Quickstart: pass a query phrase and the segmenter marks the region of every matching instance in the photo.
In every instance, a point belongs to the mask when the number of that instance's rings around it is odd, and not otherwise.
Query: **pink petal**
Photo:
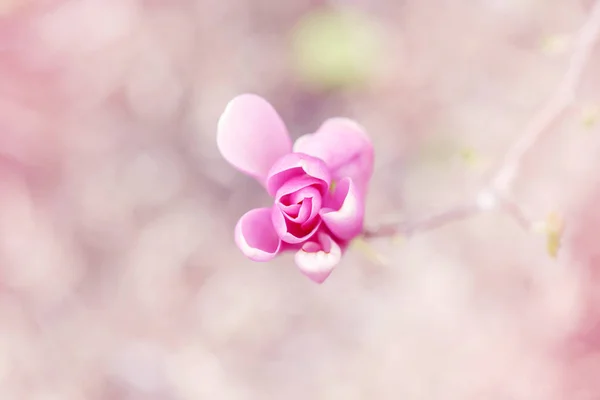
[[[293,222],[286,218],[281,210],[277,206],[273,207],[271,216],[273,225],[278,236],[283,242],[290,244],[297,244],[302,243],[309,239],[318,229],[321,224],[321,219],[317,218],[302,224]]]
[[[318,215],[321,209],[322,203],[322,197],[319,191],[315,187],[311,186],[299,190],[291,195],[290,197],[292,201],[303,201],[303,204],[308,204],[310,208],[308,208],[309,212],[306,217],[302,222],[301,220],[295,221],[302,223],[310,220]]]
[[[311,207],[311,211],[308,218],[307,217],[307,221],[312,219],[319,215],[322,205],[322,197],[319,195],[314,196],[316,197],[312,197],[310,203]],[[306,201],[309,199],[305,200]]]
[[[271,211],[270,207],[251,210],[242,216],[238,222],[235,229],[235,241],[238,246],[244,255],[255,261],[263,262],[268,261],[274,258],[280,250],[281,242],[272,224]]]
[[[275,202],[289,220],[296,223],[304,223],[318,215],[321,208],[322,200],[321,192],[317,187],[321,186],[321,189],[325,183],[319,179],[304,175],[302,176],[293,178],[283,184],[277,192],[275,198]]]
[[[313,208],[313,203],[312,198],[306,198],[302,203],[301,207],[297,216],[287,218],[292,222],[302,224],[306,223],[311,217],[311,212]]]
[[[275,196],[277,192],[284,184],[292,179],[307,175],[310,177],[318,179],[321,183],[322,190],[327,190],[331,182],[331,176],[327,167],[323,161],[317,158],[304,154],[291,153],[286,155],[277,161],[272,167],[268,173],[266,184],[267,190],[271,196]]]
[[[222,155],[228,162],[241,171],[256,178],[263,184],[270,168],[279,158],[291,152],[291,140],[284,124],[277,112],[266,100],[259,96],[252,94],[244,94],[236,97],[228,103],[218,122],[217,145]]]
[[[325,121],[315,133],[302,136],[295,142],[293,151],[310,155],[323,160],[329,168],[335,181],[345,177],[350,177],[363,197],[366,193],[367,187],[373,171],[374,155],[372,144],[364,129],[352,120],[344,118],[333,118]]]
[[[314,186],[309,186],[300,189],[290,195],[290,199],[293,203],[297,203],[307,198],[321,198],[321,194],[319,190]]]
[[[328,278],[335,267],[339,262],[342,255],[342,251],[339,245],[328,235],[321,232],[318,236],[319,243],[311,242],[306,243],[295,255],[295,261],[301,272],[313,281],[317,283],[322,283]]]
[[[364,201],[353,182],[350,178],[344,178],[337,183],[334,194],[327,205],[329,207],[321,209],[321,218],[330,231],[337,237],[344,240],[350,240],[362,232],[364,217]]]
[[[288,205],[299,203],[304,197],[301,197],[303,193],[309,194],[305,191],[308,190],[312,193],[320,194],[320,191],[316,187],[323,188],[326,183],[323,180],[305,175],[294,177],[283,183],[277,191],[275,197],[276,201]]]
[[[288,216],[292,218],[298,217],[301,207],[303,207],[299,204],[284,205],[280,203],[278,205],[281,210]]]
[[[284,208],[280,206],[280,209],[285,213],[285,217],[290,221],[297,224],[301,224],[303,226],[308,225],[315,217],[319,215],[319,211],[321,210],[321,198],[319,194],[315,197],[308,197],[303,200],[299,210],[297,214],[289,214]]]

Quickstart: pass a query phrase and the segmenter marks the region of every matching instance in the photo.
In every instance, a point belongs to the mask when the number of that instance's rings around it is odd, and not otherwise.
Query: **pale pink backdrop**
[[[460,203],[476,192],[486,171],[500,160],[566,73],[576,32],[584,25],[595,2],[590,0],[375,0],[371,1],[265,0],[0,0],[0,400],[188,400],[207,399],[345,400],[366,399],[449,400],[593,400],[600,398],[600,191],[600,74],[600,45],[592,49],[573,104],[549,129],[525,158],[514,185],[514,198],[531,220],[543,220],[550,211],[561,214],[567,222],[557,259],[548,254],[544,236],[523,230],[511,216],[501,212],[484,213],[405,240],[375,239],[366,247],[353,248],[323,286],[315,285],[297,271],[289,255],[263,265],[245,260],[232,241],[235,222],[247,209],[264,205],[268,198],[257,184],[233,170],[218,154],[215,139],[217,120],[229,99],[242,92],[256,92],[269,100],[288,122],[294,138],[316,129],[325,117],[353,117],[369,131],[376,149],[376,168],[367,205],[367,222],[371,227],[394,218],[416,220]],[[349,88],[318,89],[299,79],[289,38],[298,20],[326,5],[352,8],[373,23],[382,50],[367,83]]]

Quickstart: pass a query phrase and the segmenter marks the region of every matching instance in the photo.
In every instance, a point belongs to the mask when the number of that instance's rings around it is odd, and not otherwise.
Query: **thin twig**
[[[409,238],[415,234],[436,229],[451,222],[465,219],[478,213],[481,210],[474,204],[469,205],[460,205],[433,215],[426,218],[415,223],[393,224],[383,225],[371,230],[366,230],[362,236],[367,239],[381,237],[401,236]]]
[[[415,223],[384,225],[364,232],[364,238],[386,237],[399,235],[410,236],[416,233],[431,230],[450,223],[464,219],[490,209],[488,200],[492,195],[492,200],[496,200],[500,209],[512,217],[525,229],[531,229],[533,224],[525,215],[517,204],[507,200],[513,183],[520,170],[523,159],[533,149],[540,139],[568,108],[574,102],[577,89],[581,83],[582,77],[594,47],[600,36],[600,0],[597,0],[594,5],[588,18],[576,37],[567,69],[555,92],[536,114],[532,118],[526,126],[523,132],[501,160],[497,168],[489,172],[483,189],[475,200],[470,200],[464,204],[449,209]],[[479,200],[483,198],[487,200],[483,203]]]
[[[576,91],[580,84],[582,76],[591,54],[600,34],[600,1],[597,0],[586,22],[580,30],[573,47],[573,52],[566,72],[556,91],[545,104],[539,112],[535,114],[526,127],[524,132],[506,154],[497,171],[491,179],[491,186],[497,191],[502,193],[508,191],[521,166],[522,161],[527,153],[534,147],[544,133],[548,132],[551,126],[574,101]]]

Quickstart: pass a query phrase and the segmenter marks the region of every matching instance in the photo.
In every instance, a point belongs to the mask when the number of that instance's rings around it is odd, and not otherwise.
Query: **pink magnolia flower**
[[[372,173],[374,156],[371,142],[361,127],[350,119],[336,118],[326,120],[315,133],[302,136],[293,145],[285,125],[276,111],[265,99],[253,94],[243,94],[230,101],[218,122],[217,144],[223,157],[236,168],[258,180],[275,200],[271,207],[252,209],[241,217],[235,228],[235,242],[245,255],[255,261],[269,261],[282,251],[296,251],[295,261],[300,270],[315,282],[322,283],[332,272],[350,241],[363,230],[365,196]]]

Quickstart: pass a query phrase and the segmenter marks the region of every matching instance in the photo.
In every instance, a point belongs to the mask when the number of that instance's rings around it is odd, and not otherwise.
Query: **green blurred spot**
[[[401,234],[397,234],[392,237],[392,244],[397,246],[404,245],[406,242],[406,236],[405,236]]]
[[[550,232],[547,237],[547,249],[548,253],[552,258],[556,258],[561,244],[561,235],[556,232]]]
[[[581,118],[583,126],[587,129],[591,129],[597,124],[600,119],[600,106],[586,106],[582,111]]]
[[[476,149],[470,146],[465,146],[454,137],[435,137],[423,144],[420,150],[419,160],[424,163],[432,165],[442,165],[457,161],[464,164],[466,167],[478,170],[484,168],[489,164],[489,160]]]
[[[421,162],[428,164],[443,164],[448,162],[455,157],[460,148],[459,145],[454,138],[442,136],[443,137],[434,137],[426,139],[420,148],[418,160]]]
[[[535,230],[544,234],[546,238],[546,246],[548,254],[553,258],[556,258],[561,246],[564,229],[564,220],[557,212],[550,212],[543,222],[539,224]]]
[[[481,161],[480,158],[475,149],[471,148],[465,148],[461,149],[459,154],[460,154],[461,159],[470,167],[476,167],[479,163]]]
[[[330,193],[334,193],[336,188],[337,183],[336,182],[335,180],[332,180],[330,185],[329,188]]]
[[[390,262],[388,259],[374,249],[364,238],[359,236],[354,239],[350,244],[351,247],[359,251],[368,259],[375,264],[386,265]]]
[[[305,15],[299,22],[292,33],[292,43],[291,47],[296,73],[307,84],[321,89],[340,88],[368,83],[376,73],[376,69],[382,62],[381,40],[377,25],[372,21],[365,14],[348,10],[340,10],[320,9]]]
[[[570,37],[566,35],[557,34],[555,35],[551,35],[546,37],[542,40],[541,49],[544,54],[551,55],[556,55],[564,53],[568,48],[570,41]]]

